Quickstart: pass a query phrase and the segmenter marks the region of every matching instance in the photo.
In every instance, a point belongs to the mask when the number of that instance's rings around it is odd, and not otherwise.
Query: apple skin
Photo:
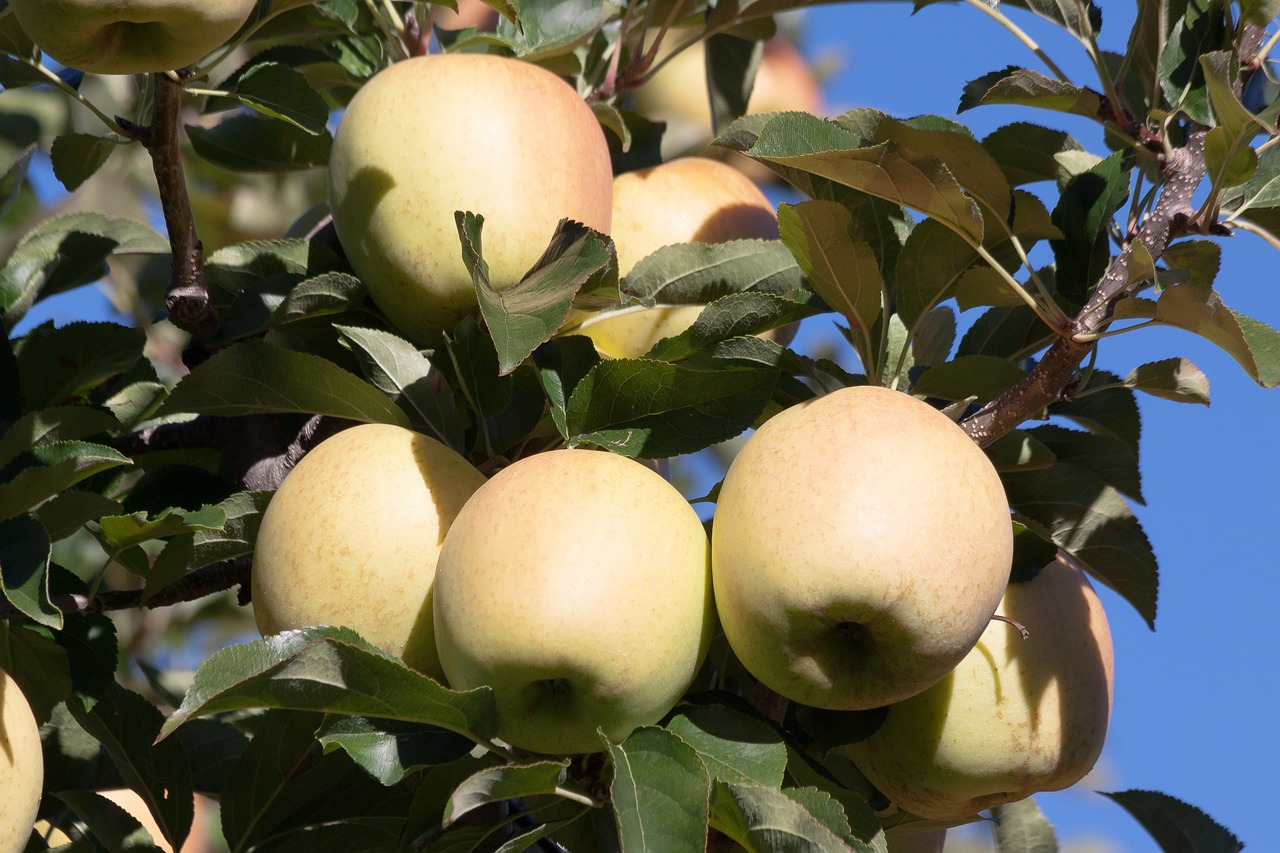
[[[1108,623],[1099,599],[1084,573],[1061,557],[1030,580],[1011,584],[997,612],[1020,623],[1030,634],[1025,640],[1013,625],[993,620],[976,646],[948,677],[923,693],[890,707],[882,725],[866,740],[842,747],[866,777],[900,809],[934,820],[960,820],[987,808],[1074,785],[1093,768],[1102,750],[1108,726],[1113,696],[1113,650]]]
[[[256,543],[252,576],[252,598],[256,623],[263,636],[311,625],[344,625],[433,679],[444,680],[434,643],[431,589],[443,536],[468,498],[485,482],[483,475],[456,452],[431,438],[397,426],[368,424],[341,431],[313,448],[286,477],[264,512]]]
[[[38,725],[27,701],[13,678],[0,669],[0,853],[20,853],[24,848],[34,825],[42,793],[44,773],[43,756]]]
[[[717,160],[701,157],[687,157],[617,176],[613,184],[612,235],[617,250],[620,275],[628,275],[637,262],[663,246],[682,243],[718,243],[739,239],[779,239],[776,209],[756,185],[737,170]],[[636,358],[645,354],[658,340],[683,332],[696,320],[704,305],[679,305],[599,314],[586,320],[574,330],[591,338],[602,355],[614,358]]]
[[[352,99],[338,128],[329,165],[329,199],[337,235],[352,265],[375,302],[401,331],[419,343],[437,343],[440,334],[477,309],[474,285],[462,257],[454,211],[469,211],[484,216],[483,253],[493,286],[500,290],[516,284],[544,253],[561,218],[570,218],[607,234],[611,228],[612,170],[606,139],[593,113],[572,87],[548,71],[519,60],[481,54],[448,54],[413,57],[377,73]]]
[[[169,71],[190,66],[231,39],[255,10],[257,0],[10,0],[9,5],[25,33],[47,54],[60,63],[92,74],[125,74]]]
[[[977,445],[940,411],[902,392],[871,386],[846,388],[791,407],[769,419],[746,442],[730,466],[719,492],[712,535],[713,575],[717,606],[727,639],[739,659],[760,682],[788,699],[819,708],[853,710],[879,707],[917,694],[943,678],[973,647],[995,611],[1008,580],[1012,557],[1012,527],[1006,498],[997,472]]]
[[[554,755],[593,752],[605,748],[596,729],[617,742],[637,727],[658,722],[678,701],[704,661],[714,621],[707,538],[698,515],[674,487],[642,464],[608,452],[570,448],[524,457],[493,476],[467,503],[446,536],[437,571],[434,602],[437,646],[450,687],[465,690],[487,685],[496,692],[499,736],[515,747]]]

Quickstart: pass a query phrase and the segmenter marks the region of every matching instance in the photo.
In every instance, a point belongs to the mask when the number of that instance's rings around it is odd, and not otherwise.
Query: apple
[[[24,849],[35,821],[42,794],[44,769],[39,729],[30,706],[13,678],[0,669],[0,853],[18,853]]]
[[[960,820],[987,808],[1074,785],[1093,768],[1102,750],[1108,726],[1113,695],[1113,650],[1107,619],[1097,595],[1083,572],[1061,556],[1030,580],[1011,583],[997,612],[1026,628],[1026,640],[1015,625],[993,620],[975,647],[949,675],[924,693],[890,706],[884,722],[868,739],[842,747],[867,778],[899,808],[932,820]]]
[[[637,262],[663,246],[682,243],[717,243],[740,239],[778,239],[777,210],[757,186],[737,170],[717,160],[700,157],[687,157],[617,176],[613,183],[612,236],[617,250],[620,275],[628,275]],[[696,320],[704,305],[679,305],[596,314],[574,330],[590,337],[604,356],[616,358],[642,357],[657,341],[684,331]]]
[[[634,91],[635,105],[646,117],[668,124],[662,147],[663,157],[678,156],[707,146],[713,137],[712,116],[707,86],[705,42],[698,42],[674,56],[642,86]],[[795,110],[822,116],[825,106],[821,86],[806,60],[794,44],[780,36],[766,40],[747,107],[747,115]],[[660,62],[670,55],[670,48],[684,42],[690,37],[679,30],[672,30],[657,54]],[[751,177],[756,178],[761,167],[746,158],[734,158],[735,163],[748,162],[757,166]]]
[[[547,70],[519,60],[480,54],[444,54],[409,58],[378,73],[353,97],[338,128],[329,165],[329,199],[337,235],[352,265],[377,305],[401,331],[419,343],[436,343],[440,334],[477,309],[474,284],[463,260],[454,212],[469,211],[484,216],[483,253],[495,289],[514,286],[544,253],[561,219],[568,218],[608,234],[612,207],[612,171],[606,139],[592,111],[572,87]]]
[[[879,387],[848,387],[785,409],[764,423],[744,444],[731,464],[719,491],[712,535],[714,594],[726,638],[743,665],[763,684],[788,699],[819,708],[850,710],[875,708],[916,695],[941,679],[971,650],[994,614],[1011,572],[1012,527],[1005,493],[997,472],[979,447],[943,413],[904,393]]]
[[[499,15],[495,9],[480,0],[458,0],[456,12],[443,6],[436,6],[434,26],[444,30],[454,31],[469,28],[475,28],[481,31],[491,31],[497,26]]]
[[[618,742],[637,727],[658,722],[678,701],[704,661],[714,620],[706,533],[695,511],[672,485],[641,463],[604,451],[565,448],[524,457],[493,476],[465,505],[444,539],[437,570],[434,601],[437,647],[448,682],[455,690],[491,686],[497,700],[499,736],[514,747],[556,755],[603,750],[598,730]]]
[[[918,829],[905,827],[897,830],[890,830],[886,834],[888,853],[942,853],[945,845],[946,833],[946,828],[932,828]]]
[[[59,0],[10,0],[9,5],[23,30],[41,50],[61,64],[90,73],[119,74],[162,72],[188,67],[231,39],[255,10],[257,0]]]
[[[431,593],[437,558],[444,535],[465,502],[484,483],[484,476],[453,450],[431,438],[397,426],[366,423],[340,432],[314,447],[285,478],[264,513],[255,545],[252,579],[253,609],[257,625],[263,636],[311,625],[343,625],[355,630],[372,643],[404,659],[408,665],[440,681],[444,677],[435,651]]]

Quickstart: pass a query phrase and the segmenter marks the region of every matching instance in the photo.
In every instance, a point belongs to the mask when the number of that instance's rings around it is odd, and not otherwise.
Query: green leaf
[[[1243,22],[1253,24],[1264,27],[1271,23],[1280,13],[1280,0],[1240,0],[1239,4],[1241,17]]]
[[[1065,151],[1082,151],[1084,147],[1066,132],[1030,123],[1020,122],[1003,126],[983,138],[981,145],[998,164],[1010,184],[1016,186],[1043,181],[1056,181],[1059,171],[1059,165],[1055,155]]]
[[[188,721],[174,736],[181,744],[191,767],[193,787],[199,793],[215,796],[231,795],[227,783],[233,770],[249,746],[250,737],[230,722],[210,719]]]
[[[0,577],[5,598],[27,616],[38,623],[53,628],[62,628],[64,615],[50,602],[48,576],[51,553],[51,543],[48,534],[38,520],[27,514],[0,521]]]
[[[104,515],[118,514],[122,508],[120,502],[91,492],[71,490],[55,495],[34,510],[33,514],[45,528],[52,542],[57,542],[74,534],[87,522],[96,520]]]
[[[328,162],[333,139],[327,130],[316,135],[266,116],[241,114],[229,116],[211,129],[190,125],[186,129],[193,149],[203,160],[234,172],[249,173],[275,173],[303,170],[325,166]]]
[[[27,412],[0,435],[0,469],[22,453],[36,446],[61,441],[81,439],[119,429],[121,425],[109,412],[85,406],[66,406]]]
[[[329,716],[317,732],[317,738],[327,751],[341,748],[361,767],[382,784],[388,786],[400,783],[407,774],[420,768],[453,762],[466,757],[475,746],[473,741],[456,733],[419,724],[375,719],[359,716]]]
[[[979,404],[989,402],[1025,377],[1025,370],[1017,364],[1002,358],[982,355],[968,355],[931,367],[918,378],[912,390],[918,395],[957,402],[974,397]]]
[[[108,447],[77,441],[67,441],[42,445],[32,449],[29,454],[32,464],[19,471],[8,481],[0,484],[0,519],[10,518],[24,513],[49,498],[92,475],[118,466],[132,464],[131,460]]]
[[[405,413],[375,387],[319,356],[289,350],[263,340],[250,340],[222,350],[201,364],[178,383],[160,409],[165,415],[185,412],[226,416],[281,412],[318,414],[366,422],[409,426]]]
[[[1198,57],[1211,52],[1229,48],[1230,42],[1224,4],[1202,0],[1192,0],[1185,4],[1185,12],[1173,25],[1165,40],[1159,60],[1159,78],[1161,89],[1170,108],[1182,111],[1195,121],[1206,126],[1214,125],[1209,104],[1203,70]]]
[[[642,727],[633,732],[623,743],[607,745],[614,770],[610,793],[623,849],[660,850],[666,853],[700,853],[705,849],[711,781],[706,768],[692,747],[670,732],[654,727]]]
[[[227,517],[220,507],[206,505],[197,511],[186,511],[179,508],[169,508],[153,517],[146,512],[104,517],[100,521],[100,540],[109,552],[121,551],[134,545],[198,530],[217,530],[224,526]]]
[[[1199,808],[1164,793],[1145,790],[1129,790],[1118,792],[1101,792],[1127,811],[1148,831],[1164,853],[1237,853],[1246,846],[1232,833]]]
[[[797,853],[827,853],[852,850],[869,853],[875,848],[863,843],[853,846],[839,833],[810,811],[803,802],[778,789],[754,785],[735,785],[715,781],[712,793],[711,825],[752,853],[767,853],[777,850],[793,851]]]
[[[272,241],[251,241],[223,247],[209,255],[205,267],[206,279],[212,285],[234,294],[245,290],[264,279],[279,276],[298,276],[300,288],[307,279],[334,272],[346,272],[346,265],[332,250],[320,243],[303,239],[287,239]]]
[[[1011,472],[1049,467],[1057,460],[1052,451],[1034,438],[1028,430],[1015,430],[1002,436],[984,449],[998,472]]]
[[[815,200],[795,205],[781,204],[777,210],[782,242],[791,251],[813,290],[832,308],[859,328],[871,328],[879,316],[885,296],[878,260],[869,244],[852,237],[853,217],[847,208],[834,202]]]
[[[1048,468],[1018,473],[1005,473],[1002,478],[1016,519],[1037,527],[1056,544],[1074,557],[1091,575],[1117,592],[1137,610],[1154,631],[1157,605],[1158,573],[1156,559],[1149,541],[1129,506],[1116,490],[1090,471],[1071,464],[1058,463]]]
[[[553,339],[537,349],[533,355],[542,386],[550,405],[550,413],[558,431],[565,438],[569,438],[567,408],[569,399],[577,385],[601,359],[592,341],[583,335],[569,335]]]
[[[997,853],[1058,853],[1057,839],[1053,827],[1045,817],[1034,798],[1029,797],[1022,800],[994,807],[992,813],[995,820],[994,833]]]
[[[211,656],[197,672],[180,708],[165,722],[160,737],[166,737],[187,720],[224,711],[260,707],[361,715],[438,726],[483,743],[496,734],[496,713],[491,690],[481,689],[459,694],[406,667],[403,662],[369,644],[348,628],[317,627],[285,632],[268,638],[224,649]]]
[[[744,153],[767,162],[776,162],[820,176],[860,191],[924,213],[977,243],[983,237],[983,220],[975,202],[967,195],[941,159],[912,150],[892,141],[867,146],[862,138],[827,121],[802,113],[782,113],[765,122],[758,138]]]
[[[1221,267],[1221,246],[1217,243],[1207,240],[1187,240],[1168,247],[1161,259],[1168,271],[1157,271],[1162,284],[1173,284],[1189,282],[1210,286],[1214,283]]]
[[[351,275],[340,272],[329,272],[301,281],[291,289],[271,315],[270,325],[276,326],[299,320],[359,310],[363,305],[367,295],[363,282]]]
[[[681,333],[657,342],[643,357],[668,361],[678,361],[721,342],[739,337],[761,334],[820,313],[820,309],[814,305],[769,294],[749,291],[723,296],[705,306],[691,326]]]
[[[956,233],[935,220],[929,219],[916,226],[906,240],[897,264],[894,291],[897,311],[905,327],[912,328],[931,307],[949,296],[962,276],[979,258],[972,246]]]
[[[748,290],[786,295],[803,288],[805,284],[802,272],[790,250],[779,240],[738,240],[715,244],[676,244],[661,248],[637,262],[625,281],[625,290],[646,302],[654,301],[670,304],[706,304],[724,295]]]
[[[144,604],[154,595],[189,571],[217,562],[251,554],[261,519],[272,493],[261,491],[236,493],[219,503],[215,509],[223,514],[223,524],[215,526],[197,526],[190,532],[173,537],[152,563],[142,600]]]
[[[1048,345],[1056,336],[1054,332],[1042,323],[1033,310],[1025,304],[992,308],[978,317],[962,337],[957,349],[957,357],[969,355],[985,355],[996,356],[1014,361],[1031,355]]]
[[[18,354],[22,391],[27,407],[34,409],[55,406],[77,398],[101,383],[128,370],[142,358],[146,337],[145,330],[107,322],[73,322],[54,329],[30,334]]]
[[[1130,372],[1122,381],[1125,386],[1165,399],[1179,402],[1209,405],[1209,382],[1206,376],[1196,365],[1184,358],[1171,358],[1141,365]]]
[[[1134,457],[1138,457],[1141,424],[1136,395],[1130,390],[1123,387],[1120,377],[1109,372],[1095,369],[1090,374],[1081,392],[1088,392],[1068,401],[1052,404],[1049,409],[1050,414],[1064,416],[1091,431],[1117,438],[1123,441]]]
[[[1097,92],[1048,77],[1040,73],[1008,65],[1004,70],[992,72],[967,83],[957,111],[962,112],[978,106],[993,104],[1015,104],[1077,115],[1096,120],[1099,116],[1101,100]]]
[[[335,324],[334,328],[350,345],[365,378],[404,410],[414,428],[428,433],[453,449],[461,451],[463,446],[463,430],[451,390],[438,368],[410,342],[387,331],[346,326]]]
[[[457,787],[449,799],[443,817],[443,826],[448,826],[478,807],[507,800],[555,793],[566,780],[566,769],[569,763],[566,759],[559,761],[546,761],[529,764],[508,764],[483,769],[470,776]]]
[[[67,805],[76,816],[86,824],[95,842],[104,845],[108,850],[139,851],[156,850],[155,841],[147,830],[141,826],[139,820],[107,797],[92,791],[59,791],[53,795]]]
[[[1052,221],[1061,230],[1063,238],[1051,242],[1057,264],[1056,278],[1058,290],[1078,304],[1083,304],[1110,263],[1107,227],[1112,217],[1127,198],[1130,180],[1123,153],[1117,152],[1086,171],[1071,178],[1064,188],[1052,215]]]
[[[781,786],[787,759],[786,746],[781,737],[772,727],[760,720],[722,704],[682,705],[679,712],[665,727],[696,750],[714,780],[730,783],[753,784],[776,788]]]
[[[0,268],[0,308],[6,328],[12,328],[37,299],[96,281],[106,273],[105,259],[113,255],[134,254],[169,254],[169,242],[149,226],[131,220],[109,217],[99,213],[81,212],[52,217],[39,223],[25,235]]]
[[[0,623],[0,669],[12,675],[30,706],[38,723],[45,724],[69,695],[72,689],[68,656],[65,650],[51,638],[51,632],[46,627],[31,625],[25,626],[15,621]],[[92,747],[96,752],[96,742]]]
[[[232,92],[241,102],[266,115],[284,121],[313,136],[324,133],[329,114],[328,106],[321,95],[312,88],[303,74],[284,64],[277,62],[262,62],[252,66],[239,76]]]
[[[21,195],[21,191],[26,185],[28,171],[34,155],[38,147],[34,142],[21,151],[10,166],[0,176],[0,217],[4,217],[13,207]]]
[[[98,700],[114,687],[119,653],[115,624],[106,613],[80,615],[66,621],[61,629],[53,633],[53,640],[65,651],[72,692],[84,710],[91,710]],[[56,595],[70,594],[88,596],[89,586],[69,571],[55,567],[50,576],[51,591]]]
[[[99,137],[88,134],[73,133],[61,135],[54,139],[50,153],[52,167],[55,175],[68,192],[73,192],[98,171],[125,140],[119,138]]]
[[[546,252],[520,282],[511,287],[496,289],[490,285],[487,276],[473,269],[473,277],[481,313],[498,352],[500,375],[509,374],[540,345],[548,340],[563,324],[578,292],[596,275],[606,270],[612,262],[613,253],[606,236],[570,220],[562,220]]]
[[[1280,385],[1280,332],[1258,321],[1233,311],[1223,304],[1217,292],[1210,287],[1192,283],[1167,287],[1156,301],[1135,297],[1122,300],[1116,304],[1115,319],[1150,319],[1198,334],[1221,348],[1234,358],[1259,385],[1269,388]]]
[[[155,743],[163,718],[157,709],[137,694],[117,686],[99,700],[91,711],[86,712],[70,706],[78,723],[103,745],[127,785],[139,794],[147,805],[167,841],[175,849],[180,847],[190,830],[194,813],[193,791],[186,758],[178,741]]]
[[[654,360],[602,360],[575,386],[567,407],[567,424],[571,442],[595,444],[631,457],[662,458],[693,452],[736,436],[752,424],[767,404],[779,377],[774,370],[743,368],[704,370]]]
[[[1141,489],[1141,480],[1137,457],[1123,440],[1107,435],[1067,428],[1053,424],[1044,424],[1027,430],[1028,434],[1053,453],[1057,461],[1071,464],[1087,470],[1111,487],[1141,503],[1145,503]]]

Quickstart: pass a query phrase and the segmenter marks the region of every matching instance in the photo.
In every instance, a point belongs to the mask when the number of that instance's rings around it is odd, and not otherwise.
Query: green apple
[[[437,558],[444,535],[467,499],[483,484],[485,478],[458,453],[429,437],[396,426],[367,424],[341,431],[313,448],[284,479],[263,516],[256,543],[252,577],[253,610],[263,636],[311,625],[342,625],[354,629],[372,643],[404,659],[407,664],[441,681],[443,676],[435,650],[431,593]]]
[[[560,220],[566,217],[608,234],[612,207],[612,171],[606,139],[592,111],[572,87],[548,71],[518,60],[477,53],[417,56],[377,73],[351,100],[337,132],[329,166],[329,199],[337,235],[352,265],[376,303],[401,331],[418,342],[431,343],[476,308],[475,286],[463,260],[454,212],[469,211],[484,216],[483,251],[493,287],[503,289],[516,284],[544,253]]]
[[[1028,581],[1011,583],[997,612],[1027,629],[1025,640],[1016,626],[1000,621],[991,622],[978,643],[951,674],[925,692],[890,707],[882,725],[867,739],[842,748],[871,782],[899,808],[932,820],[959,820],[996,805],[1021,800],[1037,792],[1063,789],[1078,782],[1092,769],[1101,752],[1108,727],[1113,691],[1113,651],[1108,623],[1100,601],[1084,573],[1061,557]]]
[[[931,406],[904,393],[871,386],[842,389],[791,407],[769,419],[746,441],[729,468],[719,493],[712,534],[714,592],[725,635],[738,658],[759,681],[788,699],[819,708],[851,710],[874,708],[917,694],[943,678],[972,649],[996,609],[1009,577],[1012,557],[1012,528],[1006,497],[997,472],[979,447],[952,421]]]
[[[14,679],[6,672],[0,669],[0,853],[18,853],[24,849],[35,821],[42,793],[44,769],[39,728],[29,705]]]
[[[231,39],[256,9],[256,0],[10,0],[9,5],[21,27],[42,51],[60,63],[87,72],[101,74],[123,74],[170,71],[191,65]]]
[[[682,243],[718,243],[739,239],[778,239],[777,210],[757,186],[737,170],[721,162],[703,157],[687,157],[617,176],[613,184],[612,235],[617,250],[620,274],[628,275],[637,262],[663,246]],[[680,305],[602,313],[588,317],[574,330],[591,338],[602,355],[615,358],[642,357],[657,341],[684,331],[698,318],[702,305]]]
[[[519,748],[553,754],[593,752],[604,748],[597,731],[618,742],[637,727],[658,722],[685,692],[705,658],[713,621],[707,538],[701,520],[677,490],[657,473],[634,461],[605,451],[567,449],[526,456],[493,476],[467,503],[446,536],[438,564],[434,602],[437,645],[448,683],[457,690],[491,686],[497,699],[499,737]]]

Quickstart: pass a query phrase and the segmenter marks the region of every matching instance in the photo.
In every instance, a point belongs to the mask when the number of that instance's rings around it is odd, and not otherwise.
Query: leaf
[[[119,138],[101,137],[79,133],[59,135],[52,143],[50,154],[54,174],[68,192],[73,192],[100,169],[124,140]]]
[[[1243,22],[1253,24],[1264,27],[1271,23],[1280,13],[1280,3],[1275,0],[1240,0],[1239,5]]]
[[[1068,401],[1052,404],[1049,409],[1050,414],[1065,416],[1091,431],[1117,438],[1123,441],[1133,455],[1138,457],[1141,422],[1136,396],[1131,390],[1123,387],[1119,376],[1096,368],[1089,375],[1079,397]]]
[[[109,217],[98,213],[82,212],[60,215],[44,220],[27,232],[0,268],[0,309],[6,327],[11,329],[37,299],[96,281],[106,273],[105,259],[113,255],[132,254],[169,254],[169,242],[149,226],[131,220]]]
[[[439,726],[483,743],[496,733],[496,713],[491,690],[483,689],[460,693],[449,690],[361,639],[355,632],[344,628],[317,627],[289,631],[261,640],[226,648],[214,654],[199,668],[181,706],[165,723],[159,736],[166,737],[187,720],[224,711],[260,707],[362,715]]]
[[[674,362],[689,357],[700,351],[724,341],[740,337],[758,335],[820,313],[817,305],[799,302],[779,296],[748,291],[720,297],[703,308],[689,328],[678,334],[656,342],[643,357]]]
[[[32,449],[29,454],[32,464],[19,471],[8,481],[0,484],[0,520],[20,515],[37,506],[47,499],[94,474],[119,466],[132,464],[131,460],[111,448],[79,441],[67,441],[43,445]]]
[[[595,444],[630,457],[662,458],[693,452],[736,436],[753,424],[768,402],[779,376],[775,370],[744,368],[705,370],[651,360],[611,360],[598,363],[574,388],[567,407],[567,423],[570,442]]]
[[[1208,286],[1189,283],[1165,288],[1157,301],[1135,297],[1122,300],[1116,305],[1115,319],[1150,319],[1199,334],[1231,355],[1259,385],[1269,388],[1280,385],[1280,332],[1258,321],[1233,311],[1223,304],[1217,292]]]
[[[80,711],[73,704],[70,708],[78,723],[103,746],[128,786],[140,794],[169,844],[175,849],[180,847],[190,830],[194,813],[194,797],[186,758],[178,741],[155,743],[163,717],[157,709],[137,694],[117,686],[99,700],[91,712]]]
[[[131,546],[188,532],[221,529],[226,521],[225,514],[220,508],[206,505],[196,512],[185,511],[179,508],[169,508],[153,517],[145,512],[103,517],[100,521],[100,540],[109,552],[122,551]]]
[[[210,284],[233,294],[243,291],[264,279],[279,276],[297,276],[300,288],[307,279],[334,272],[347,272],[345,264],[332,250],[319,242],[294,238],[274,241],[249,241],[219,248],[209,256],[205,266],[206,278]]]
[[[1128,197],[1129,171],[1125,166],[1123,153],[1116,153],[1070,179],[1064,188],[1052,215],[1052,221],[1061,230],[1063,238],[1051,241],[1057,265],[1056,281],[1060,292],[1078,304],[1083,304],[1106,269],[1110,261],[1107,227],[1113,215]]]
[[[249,173],[276,173],[302,170],[326,166],[334,139],[327,130],[315,135],[289,124],[283,124],[267,116],[239,114],[230,116],[211,128],[188,125],[186,130],[193,149],[199,157],[213,164],[234,172]]]
[[[1002,436],[984,449],[999,473],[1042,468],[1047,468],[1055,462],[1056,458],[1051,450],[1035,439],[1028,430],[1015,430]]]
[[[940,221],[962,235],[979,243],[983,234],[983,220],[976,204],[962,189],[954,176],[938,158],[906,148],[892,141],[868,146],[860,137],[829,122],[804,113],[782,113],[765,122],[758,138],[744,153],[767,162],[776,162],[820,176],[868,194],[911,208]]]
[[[53,639],[65,651],[72,692],[83,709],[92,710],[97,701],[114,687],[119,651],[114,621],[105,613],[84,614],[66,620],[61,630],[54,632]],[[55,566],[50,575],[51,592],[56,595],[72,594],[88,596],[89,586],[69,571]]]
[[[218,526],[200,526],[188,533],[173,537],[153,562],[147,577],[142,602],[146,603],[153,596],[188,572],[217,562],[251,554],[261,519],[272,493],[263,491],[233,493],[215,507],[223,514],[224,522]]]
[[[42,334],[33,333],[17,355],[25,406],[34,409],[51,407],[73,400],[103,382],[128,370],[142,358],[146,337],[145,330],[107,322],[72,322]]]
[[[990,402],[1025,377],[1025,370],[1017,364],[1002,358],[982,355],[968,355],[931,367],[920,375],[912,389],[914,394],[956,402],[975,397],[978,403]]]
[[[610,793],[623,849],[663,851],[667,853],[701,853],[705,848],[711,782],[707,771],[694,749],[672,733],[652,726],[636,729],[622,744],[608,744],[609,754],[614,770]]]
[[[1214,124],[1209,105],[1202,66],[1198,60],[1200,56],[1215,51],[1229,48],[1230,43],[1224,5],[1195,0],[1185,4],[1185,13],[1174,22],[1165,40],[1159,60],[1159,79],[1162,92],[1170,108],[1181,111],[1200,124],[1210,126]]]
[[[1157,842],[1164,853],[1237,853],[1246,846],[1232,833],[1200,809],[1167,794],[1145,790],[1129,790],[1118,792],[1101,792],[1135,817]]]
[[[1030,123],[1018,122],[1003,126],[984,137],[981,144],[987,152],[999,165],[1009,183],[1014,186],[1043,181],[1053,181],[1057,179],[1059,165],[1054,155],[1064,151],[1081,151],[1084,147],[1066,132]]]
[[[1029,797],[1022,800],[994,807],[992,813],[995,820],[994,833],[997,853],[1058,853],[1058,843],[1053,827],[1045,817],[1034,798]]]
[[[876,257],[869,244],[852,237],[853,216],[845,207],[834,202],[814,200],[795,205],[781,204],[777,210],[782,242],[791,251],[813,290],[830,306],[859,328],[870,328],[879,316],[885,296],[883,282]]]
[[[319,93],[312,89],[305,76],[287,65],[277,62],[261,62],[250,67],[239,76],[232,92],[241,102],[268,116],[282,120],[313,136],[324,133],[329,114],[328,106]]]
[[[452,762],[466,757],[475,746],[473,741],[456,733],[418,724],[375,719],[359,716],[329,716],[317,732],[317,738],[327,751],[340,747],[362,768],[382,784],[388,786],[400,783],[408,773],[421,768]]]
[[[915,227],[905,242],[897,263],[894,290],[897,310],[905,327],[912,328],[931,307],[947,298],[962,276],[978,259],[976,251],[961,237],[935,220],[926,220]]]
[[[1048,468],[1018,473],[1005,473],[1002,477],[1016,519],[1038,525],[1050,539],[1074,558],[1094,577],[1117,592],[1139,612],[1153,630],[1157,611],[1158,571],[1155,556],[1149,541],[1128,505],[1117,491],[1091,472],[1074,465],[1058,463]]]
[[[51,632],[43,626],[24,626],[16,621],[0,624],[0,669],[13,676],[39,724],[44,725],[72,692],[68,657],[65,650],[51,638]],[[91,749],[97,750],[96,742]]]
[[[534,359],[542,386],[550,405],[550,413],[558,431],[565,438],[569,438],[567,407],[568,401],[577,385],[601,359],[592,341],[585,336],[573,334],[553,339],[537,349],[534,354]]]
[[[233,770],[241,759],[251,742],[249,736],[230,722],[210,719],[188,721],[174,736],[179,741],[191,767],[193,787],[199,793],[212,796],[220,796],[225,792],[229,797],[231,790],[227,784]]]
[[[21,151],[0,177],[0,219],[8,214],[21,195],[21,191],[26,185],[29,168],[38,146],[33,143]]]
[[[53,628],[62,628],[64,615],[50,602],[48,574],[51,554],[50,538],[42,525],[29,514],[0,521],[0,580],[5,598],[25,615],[40,624]]]
[[[962,112],[981,105],[998,104],[1020,105],[1077,115],[1097,120],[1101,106],[1100,96],[1092,90],[1047,77],[1040,73],[1008,65],[1004,70],[992,72],[967,83],[957,111]]]
[[[779,849],[801,853],[831,853],[835,851],[873,851],[873,847],[863,843],[854,848],[839,834],[809,811],[802,802],[777,789],[753,785],[736,785],[714,782],[712,794],[711,825],[752,853],[765,853]]]
[[[706,304],[724,295],[747,290],[787,295],[804,287],[803,274],[790,250],[778,240],[736,240],[715,244],[675,244],[661,248],[637,262],[625,281],[625,290],[645,302],[654,301],[670,304]]]
[[[109,412],[87,406],[64,406],[28,412],[9,426],[0,436],[0,469],[22,453],[36,446],[61,441],[81,439],[119,429],[121,425]]]
[[[1209,381],[1203,372],[1186,358],[1171,358],[1141,365],[1130,372],[1122,381],[1125,386],[1162,398],[1179,402],[1209,405]]]
[[[529,764],[507,764],[480,770],[469,777],[457,787],[449,799],[443,817],[443,826],[448,826],[478,807],[507,800],[555,793],[565,781],[569,761],[565,759],[560,761],[546,761]]]
[[[118,514],[122,509],[120,502],[91,492],[72,490],[58,493],[31,512],[45,528],[52,542],[56,542],[69,537],[75,533],[86,523],[97,519],[104,515]]]
[[[1142,495],[1140,474],[1137,457],[1123,440],[1111,436],[1067,428],[1053,424],[1045,424],[1026,430],[1032,437],[1053,453],[1057,461],[1071,464],[1089,471],[1111,487],[1141,503],[1145,502]]]
[[[337,314],[360,309],[364,304],[367,294],[363,283],[352,275],[341,272],[327,272],[300,282],[292,288],[272,314],[270,324],[274,326],[309,318]]]
[[[754,784],[777,788],[781,786],[787,759],[786,744],[774,729],[760,720],[722,704],[682,705],[666,727],[696,750],[714,780],[730,783]]]
[[[562,220],[546,252],[520,282],[511,287],[494,290],[486,275],[473,268],[473,278],[481,312],[498,354],[500,375],[509,374],[540,345],[550,339],[565,321],[577,293],[596,275],[606,270],[613,261],[613,253],[607,237],[576,222]]]
[[[137,818],[108,798],[93,791],[59,791],[53,795],[67,805],[76,816],[86,824],[93,840],[111,850],[133,851],[156,850],[155,841]]]
[[[263,340],[249,340],[218,352],[181,380],[160,408],[163,415],[185,412],[229,416],[277,412],[319,414],[365,422],[390,424],[407,427],[408,419],[405,413],[375,387],[319,356],[289,350]]]
[[[334,324],[334,328],[350,345],[365,378],[406,412],[414,428],[427,432],[447,446],[459,451],[463,449],[463,429],[450,387],[436,367],[412,343],[389,332]]]

